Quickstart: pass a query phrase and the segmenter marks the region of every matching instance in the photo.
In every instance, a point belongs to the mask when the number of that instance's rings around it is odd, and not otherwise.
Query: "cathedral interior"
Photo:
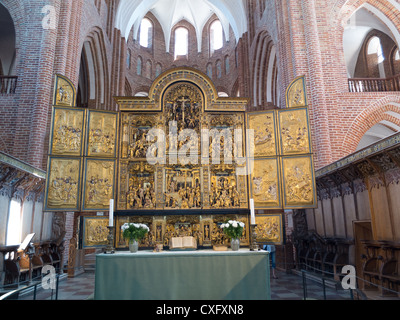
[[[230,219],[245,224],[240,243],[243,248],[266,245],[276,246],[276,267],[283,273],[300,275],[304,272],[340,282],[343,278],[342,267],[353,266],[356,271],[356,296],[361,299],[400,299],[400,94],[400,4],[395,0],[150,0],[0,0],[0,295],[35,277],[41,277],[44,266],[53,265],[59,275],[72,279],[84,273],[92,256],[111,249],[120,252],[129,248],[121,227],[126,223],[147,224],[150,233],[139,242],[140,250],[168,249],[175,237],[194,237],[200,249],[211,250],[217,246],[230,246],[229,239],[220,229]]]

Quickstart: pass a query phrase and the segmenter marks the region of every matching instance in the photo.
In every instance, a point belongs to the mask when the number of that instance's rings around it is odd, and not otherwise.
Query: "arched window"
[[[127,66],[127,69],[130,69],[131,67],[131,51],[129,48],[127,51],[127,58],[126,62]]]
[[[162,72],[162,67],[160,63],[157,63],[155,73],[157,74],[155,74],[157,78]]]
[[[230,72],[230,61],[229,56],[226,56],[225,59],[225,74],[229,74]]]
[[[377,37],[375,36],[371,38],[368,45],[368,49],[367,51],[368,55],[375,54],[378,56],[378,63],[382,63],[385,59],[380,39]]]
[[[137,75],[142,75],[142,58],[140,57],[138,57],[137,62]]]
[[[210,29],[210,49],[211,55],[217,50],[222,48],[223,46],[223,30],[221,22],[218,19],[211,24]]]
[[[393,76],[398,75],[400,74],[400,52],[398,48],[396,46],[391,53],[391,58],[392,74]]]
[[[150,60],[149,59],[146,63],[146,77],[149,79],[151,79],[152,75],[152,64]]]
[[[175,58],[176,60],[178,56],[186,56],[188,53],[188,37],[189,33],[187,28],[182,27],[178,27],[175,31]]]
[[[210,78],[214,77],[213,76],[212,66],[210,62],[207,66],[207,76]]]
[[[6,93],[7,94],[15,93],[17,83],[15,77],[12,77],[16,75],[16,68],[15,64],[16,60],[16,35],[15,30],[14,23],[11,16],[6,8],[0,3],[0,71],[0,76],[7,76],[0,84],[0,94]]]
[[[150,48],[152,47],[153,31],[153,25],[151,21],[149,19],[145,18],[144,18],[141,23],[140,30],[140,45],[143,47]]]
[[[222,64],[220,60],[219,59],[216,63],[217,77],[218,79],[222,77]]]

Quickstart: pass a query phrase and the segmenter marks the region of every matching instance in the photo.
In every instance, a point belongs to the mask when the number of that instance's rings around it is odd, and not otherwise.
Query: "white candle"
[[[110,200],[109,217],[109,226],[112,227],[114,226],[113,220],[114,214],[114,200],[112,199]]]
[[[251,217],[251,224],[254,225],[256,224],[255,212],[254,199],[251,199],[250,201]]]

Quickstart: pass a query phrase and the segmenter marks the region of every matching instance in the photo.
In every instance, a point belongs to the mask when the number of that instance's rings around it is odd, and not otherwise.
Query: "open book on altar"
[[[170,250],[196,250],[197,248],[197,242],[195,238],[193,237],[173,237],[175,238],[171,238],[170,245]]]

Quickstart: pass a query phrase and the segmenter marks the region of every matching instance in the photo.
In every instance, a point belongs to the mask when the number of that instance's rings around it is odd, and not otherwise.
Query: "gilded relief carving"
[[[254,130],[254,149],[253,153],[255,157],[260,157],[277,156],[277,149],[275,123],[275,112],[264,112],[266,113],[248,114],[248,128]],[[249,147],[252,147],[251,143]]]
[[[52,155],[77,156],[81,156],[84,130],[84,118],[85,112],[81,109],[76,109],[54,108],[53,113],[53,135],[51,151]]]
[[[196,150],[200,150],[200,131],[201,115],[203,111],[203,99],[201,93],[198,88],[188,84],[177,84],[168,89],[165,94],[164,103],[164,111],[165,125],[167,137],[166,148],[167,152],[179,152],[184,145],[186,150]]]
[[[209,203],[211,208],[219,209],[228,208],[241,208],[241,203],[240,194],[238,190],[237,179],[234,166],[229,166],[222,164],[224,165],[217,165],[212,167],[211,182],[210,195],[210,199]]]
[[[290,108],[302,107],[307,106],[307,99],[305,83],[305,78],[303,77],[298,77],[300,78],[295,79],[289,87],[287,91],[287,107]]]
[[[116,244],[117,248],[123,248],[127,247],[127,243],[122,236],[121,227],[125,222],[136,223],[144,223],[149,226],[150,231],[146,238],[141,241],[141,247],[153,247],[157,244],[162,244],[166,247],[169,246],[171,238],[178,237],[192,236],[196,239],[197,243],[200,247],[212,247],[213,245],[224,244],[229,245],[229,240],[221,230],[220,225],[230,220],[236,220],[245,223],[246,227],[241,240],[241,245],[249,245],[249,239],[248,216],[235,215],[216,215],[204,216],[182,215],[177,216],[163,216],[145,217],[141,216],[121,217],[117,217],[116,222]]]
[[[47,209],[58,210],[67,209],[75,210],[79,208],[79,198],[81,163],[79,159],[71,159],[51,158],[49,161],[49,170],[50,174],[48,179],[47,194]]]
[[[126,209],[152,209],[156,208],[156,197],[155,190],[154,171],[154,167],[150,166],[145,162],[138,163],[134,163],[130,164],[128,169],[129,175],[129,179],[128,183],[129,185],[127,194],[126,198],[127,202]]]
[[[257,227],[256,228],[257,238],[257,242],[281,244],[283,243],[283,234],[282,229],[283,231],[282,220],[282,215],[257,215],[256,220]]]
[[[75,89],[71,83],[65,78],[60,76],[56,76],[56,83],[55,94],[54,105],[59,106],[74,106],[75,102]]]
[[[84,226],[83,247],[90,247],[105,246],[108,242],[107,238],[109,233],[108,226],[108,218],[84,218]]]
[[[243,114],[208,114],[205,118],[203,125],[203,128],[209,129],[209,141],[203,147],[209,148],[201,150],[203,156],[207,154],[216,162],[224,163],[225,162],[232,163],[234,159],[240,158],[244,156],[245,144],[245,138],[243,130],[244,120]]]
[[[307,109],[297,109],[295,110],[285,110],[279,112],[279,125],[281,140],[281,151],[282,155],[302,154],[306,154],[311,152],[310,141],[310,134],[308,124],[308,114]]]
[[[166,184],[164,193],[165,199],[165,208],[170,209],[198,209],[202,208],[201,176],[200,168],[188,166],[189,167],[172,167],[166,169]]]
[[[125,114],[123,119],[122,138],[122,158],[137,159],[146,159],[149,147],[155,142],[153,141],[148,141],[147,136],[150,130],[154,128],[157,128],[159,124],[157,115],[143,115],[135,114],[129,113],[131,114]]]
[[[110,199],[114,199],[114,183],[115,165],[115,161],[86,159],[85,181],[84,202],[84,209],[89,210],[103,210],[109,208]]]
[[[259,159],[255,160],[253,171],[252,175],[250,176],[251,186],[251,195],[255,202],[255,206],[258,208],[277,208],[281,207],[280,192],[279,168],[277,159],[274,158],[270,159]]]
[[[235,157],[243,159],[245,147],[243,130],[239,131],[243,134],[238,141],[234,141],[236,129],[244,129],[244,114],[228,114],[212,113],[208,114],[204,112],[204,99],[203,94],[198,87],[186,82],[179,82],[169,87],[163,94],[162,113],[140,113],[128,112],[122,114],[121,139],[121,154],[120,167],[119,186],[120,193],[119,208],[127,210],[148,209],[183,209],[217,209],[246,207],[247,201],[247,192],[244,180],[237,181]],[[133,173],[132,166],[136,161],[147,163],[147,156],[156,145],[156,139],[149,138],[149,131],[155,128],[165,130],[165,140],[166,162],[145,170],[140,180],[137,173]],[[147,200],[140,196],[140,189],[145,189],[142,184],[144,177],[149,186],[148,192],[143,193],[149,195]],[[209,129],[212,133],[209,137],[209,141],[202,141],[202,129]],[[214,161],[223,164],[209,167],[210,159],[215,160],[217,154],[220,161]],[[217,185],[230,184],[225,190]],[[126,177],[127,173],[130,177],[129,183]],[[207,148],[203,154],[202,146]],[[244,161],[240,165],[243,170]],[[227,158],[229,163],[225,165]]]
[[[313,166],[311,157],[308,156],[304,157],[285,157],[282,161],[282,167],[284,183],[284,191],[285,205],[287,208],[294,207],[302,207],[315,205],[315,193]]]
[[[304,77],[296,79],[287,90],[287,109],[245,113],[248,100],[239,98],[219,98],[217,91],[210,80],[193,68],[171,69],[158,78],[145,98],[116,98],[119,108],[119,113],[74,108],[76,92],[70,81],[64,77],[57,76],[54,91],[54,103],[53,126],[50,154],[46,204],[50,210],[93,211],[108,211],[110,199],[116,199],[117,229],[125,222],[147,223],[151,229],[148,237],[142,241],[142,245],[149,246],[156,244],[168,245],[172,236],[192,235],[196,238],[200,246],[229,243],[218,227],[228,219],[243,221],[247,225],[242,242],[244,246],[249,243],[248,215],[240,216],[223,215],[230,210],[249,209],[249,199],[254,198],[256,209],[310,208],[316,206],[311,144]],[[274,218],[262,218],[259,231],[261,238],[279,242],[278,233],[282,228]],[[84,239],[91,245],[102,241],[102,233],[95,223],[88,222],[89,237]],[[221,215],[212,216],[196,215],[196,210],[220,210]],[[252,167],[246,152],[249,144],[254,146],[254,163]],[[128,244],[117,230],[117,247],[124,247]],[[164,134],[165,141],[150,136],[156,128]],[[176,215],[175,210],[191,210],[192,215]],[[253,137],[243,129],[254,129],[254,143],[245,137]],[[154,164],[148,161],[150,154],[163,161]],[[134,216],[118,217],[125,210]],[[55,155],[76,158],[66,159],[51,158]],[[158,216],[164,209],[168,217]],[[167,151],[162,155],[160,145]],[[145,217],[139,216],[145,210]],[[113,186],[116,179],[118,186]]]
[[[88,142],[87,156],[106,157],[116,157],[116,147],[117,125],[117,114],[92,111],[89,114]]]

